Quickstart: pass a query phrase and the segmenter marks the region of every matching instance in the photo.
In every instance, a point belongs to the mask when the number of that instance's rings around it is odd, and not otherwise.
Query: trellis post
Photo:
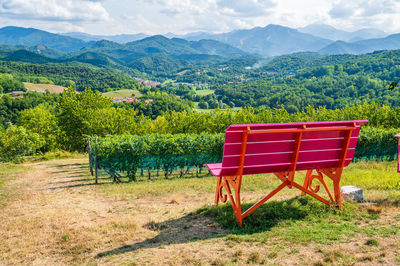
[[[92,176],[94,175],[93,170],[93,164],[92,166],[93,161],[91,148],[90,137],[88,137],[88,147],[89,163],[89,167],[91,175]]]
[[[95,162],[94,161],[95,167],[95,184],[98,184],[98,170],[97,155],[97,136],[95,140],[94,154],[94,158]]]

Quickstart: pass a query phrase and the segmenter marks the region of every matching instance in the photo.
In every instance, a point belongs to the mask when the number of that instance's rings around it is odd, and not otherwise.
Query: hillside
[[[367,102],[374,101],[392,106],[400,106],[400,99],[396,90],[392,91],[387,88],[392,80],[398,80],[400,76],[398,65],[400,65],[400,50],[392,50],[357,56],[340,56],[340,55],[317,58],[313,60],[304,56],[284,56],[268,63],[258,71],[261,78],[245,83],[238,83],[216,88],[215,92],[217,99],[231,106],[265,106],[271,108],[278,108],[282,103],[291,111],[304,110],[308,105],[315,106],[325,106],[329,109],[340,108],[350,104],[360,104]],[[271,76],[265,76],[265,70],[271,71],[277,68],[282,64],[292,66],[286,70],[282,68],[283,72],[277,72]]]
[[[336,54],[361,54],[368,53],[380,50],[385,50],[400,49],[400,34],[394,34],[383,38],[379,38],[363,40],[354,42],[349,42],[337,41],[325,47],[318,51],[320,53],[325,55]]]
[[[81,32],[70,32],[68,33],[63,33],[60,35],[68,36],[74,38],[80,39],[87,42],[94,41],[106,40],[122,44],[126,44],[124,43],[140,40],[150,36],[142,33],[136,34],[130,34],[108,35],[94,35]]]
[[[273,56],[303,51],[317,51],[332,42],[332,41],[314,36],[310,34],[303,33],[291,28],[272,24],[265,27],[257,27],[247,30],[238,30],[226,33],[210,35],[202,34],[188,37],[189,40],[197,40],[200,38],[217,40],[226,43],[250,53],[256,53],[263,56]]]
[[[83,90],[86,88],[90,88],[101,91],[108,91],[114,89],[137,89],[141,87],[132,77],[116,69],[101,68],[90,65],[78,63],[71,63],[67,64],[63,63],[51,64],[37,64],[0,61],[0,73],[8,73],[20,80],[25,82],[38,83],[37,80],[44,79],[48,80],[57,85],[65,87],[71,86],[79,90]]]
[[[323,38],[335,41],[340,41],[351,42],[375,38],[384,38],[387,34],[383,31],[375,29],[367,28],[362,29],[352,32],[337,29],[329,25],[315,23],[298,29],[301,32],[306,33]]]
[[[52,33],[32,28],[25,28],[9,26],[0,29],[0,43],[8,45],[22,45],[29,46],[44,45],[57,50],[64,52],[72,52],[91,45],[91,42],[85,42],[79,39]]]

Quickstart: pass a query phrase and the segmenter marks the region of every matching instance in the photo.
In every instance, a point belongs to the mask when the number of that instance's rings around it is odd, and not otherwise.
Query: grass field
[[[52,93],[62,93],[66,88],[61,86],[49,84],[36,84],[25,82],[23,83],[29,92],[30,90],[35,91],[45,91],[47,90]]]
[[[103,94],[104,96],[114,98],[122,98],[139,97],[143,95],[139,92],[140,91],[127,89],[122,89],[120,90],[112,91],[104,93]],[[133,95],[135,96],[132,96]]]
[[[345,169],[341,185],[351,184],[363,188],[365,200],[373,204],[360,205],[352,202],[345,202],[342,213],[306,196],[299,196],[299,191],[286,188],[245,219],[242,229],[236,224],[230,204],[212,206],[216,179],[203,172],[200,178],[195,178],[192,173],[182,178],[162,179],[162,173],[149,182],[143,176],[138,182],[113,184],[107,176],[102,174],[97,185],[89,174],[87,158],[62,159],[16,165],[6,164],[0,165],[0,256],[0,264],[38,264],[52,265],[56,264],[165,265],[212,265],[277,264],[294,265],[380,264],[389,265],[400,264],[400,178],[396,171],[396,162],[363,162],[353,163]],[[243,207],[249,206],[280,183],[273,175],[244,176],[242,191]],[[300,174],[297,181],[301,183],[304,175]]]
[[[204,89],[202,90],[197,90],[195,91],[197,95],[201,96],[205,96],[213,93],[215,91],[211,89]]]

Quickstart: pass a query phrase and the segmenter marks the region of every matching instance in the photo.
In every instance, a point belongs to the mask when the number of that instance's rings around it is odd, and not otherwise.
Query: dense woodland
[[[43,64],[21,63],[0,61],[0,85],[4,88],[2,80],[2,72],[10,75],[17,81],[23,81],[37,83],[49,83],[67,87],[72,87],[80,91],[89,88],[103,92],[122,88],[129,89],[138,89],[140,86],[133,78],[126,74],[122,73],[118,70],[114,69],[110,69],[100,68],[86,64],[77,63],[71,64]],[[7,87],[8,91],[19,89],[18,83],[11,87]]]
[[[400,100],[399,89],[388,85],[393,81],[400,81],[400,49],[356,56],[331,56],[325,57],[312,53],[302,53],[278,57],[261,62],[256,66],[248,66],[255,61],[235,59],[227,61],[223,64],[198,65],[192,68],[180,69],[179,74],[165,72],[167,77],[165,84],[150,88],[136,82],[133,75],[119,69],[99,67],[81,63],[52,63],[40,64],[0,61],[0,129],[1,157],[5,160],[13,160],[28,155],[56,150],[83,151],[87,148],[87,137],[114,135],[181,134],[222,133],[229,124],[366,119],[370,121],[367,126],[387,130],[400,129]],[[25,90],[23,81],[61,85],[69,87],[63,94],[25,92],[23,96],[11,96],[10,91]],[[116,103],[99,93],[123,88],[141,91],[139,101],[127,103]],[[164,81],[149,73],[142,73],[150,79]],[[214,109],[202,112],[195,108]],[[201,93],[205,88],[209,92]],[[156,68],[153,73],[160,73]]]

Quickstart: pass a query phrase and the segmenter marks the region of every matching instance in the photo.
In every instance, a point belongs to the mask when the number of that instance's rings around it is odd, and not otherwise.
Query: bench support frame
[[[229,197],[237,221],[242,226],[243,219],[276,194],[281,190],[286,187],[290,188],[294,187],[302,191],[302,195],[308,194],[318,200],[328,205],[332,205],[341,209],[340,185],[340,181],[343,170],[352,133],[356,126],[355,122],[352,126],[336,128],[309,128],[308,130],[304,124],[301,128],[295,129],[269,130],[253,130],[252,132],[248,126],[242,133],[241,150],[238,169],[235,175],[231,176],[218,176],[215,197],[215,205],[218,205],[219,201],[225,203]],[[283,182],[278,187],[273,190],[267,195],[261,199],[251,207],[242,213],[241,206],[240,194],[248,135],[253,134],[258,134],[281,133],[285,133],[292,132],[297,133],[291,164],[288,171],[284,172],[277,172],[273,173]],[[344,130],[346,133],[343,142],[341,154],[336,168],[324,169],[313,169],[307,170],[303,186],[293,181],[294,180],[303,132],[318,131],[332,131],[335,130]],[[313,182],[316,178],[321,183],[329,197],[328,200],[318,195],[320,188],[319,184],[313,187]],[[333,196],[325,181],[324,177],[331,179],[333,183]],[[223,189],[225,190],[226,194],[224,194]],[[315,170],[316,174],[312,174]]]

